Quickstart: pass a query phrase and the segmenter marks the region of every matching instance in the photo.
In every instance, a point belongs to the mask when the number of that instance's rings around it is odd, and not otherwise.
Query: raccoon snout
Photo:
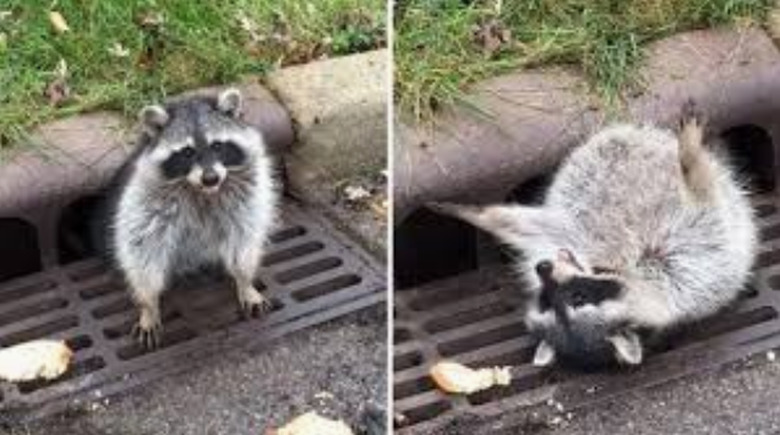
[[[219,174],[215,171],[212,170],[208,171],[204,171],[201,177],[201,182],[204,187],[214,187],[219,184],[221,180]]]
[[[537,273],[542,280],[546,282],[550,280],[552,276],[553,268],[554,267],[552,262],[548,260],[545,260],[538,263],[535,268]]]

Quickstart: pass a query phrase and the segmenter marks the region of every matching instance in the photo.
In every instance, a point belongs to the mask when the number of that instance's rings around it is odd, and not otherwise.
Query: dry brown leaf
[[[115,42],[112,46],[108,48],[108,52],[113,56],[119,58],[123,58],[128,57],[130,53],[128,49],[118,42]]]
[[[137,17],[137,23],[142,27],[147,29],[154,28],[160,28],[165,22],[165,18],[163,14],[158,12],[150,11],[145,12]]]
[[[50,105],[57,107],[63,105],[66,100],[70,97],[70,89],[65,79],[63,78],[58,78],[48,84],[45,91],[45,95]]]
[[[780,0],[775,3],[775,4],[769,13],[767,20],[767,28],[769,32],[772,37],[776,42],[780,42]]]
[[[64,33],[70,31],[70,29],[65,19],[61,13],[57,11],[50,11],[49,15],[49,19],[52,26],[58,33]]]
[[[475,26],[473,30],[474,41],[483,48],[483,52],[487,55],[491,55],[500,50],[503,46],[511,41],[511,31],[503,26],[502,22],[494,17],[480,24]]]
[[[388,201],[389,200],[385,199],[379,202],[371,202],[371,208],[373,212],[381,219],[386,219],[388,212]]]
[[[57,107],[62,105],[70,96],[70,89],[67,82],[68,68],[66,61],[63,59],[59,60],[54,79],[48,84],[44,92],[44,95],[47,99],[50,105]]]

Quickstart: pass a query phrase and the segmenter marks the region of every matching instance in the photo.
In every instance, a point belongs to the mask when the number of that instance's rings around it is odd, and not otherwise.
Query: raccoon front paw
[[[704,114],[693,99],[688,99],[682,106],[679,122],[679,128],[682,132],[687,128],[703,129],[706,119]]]
[[[239,300],[241,312],[245,318],[254,317],[258,317],[271,311],[273,307],[271,301],[254,288],[243,290],[239,295]]]
[[[144,321],[143,316],[132,328],[131,334],[143,348],[150,350],[157,348],[160,345],[162,336],[162,326],[159,321],[153,322]]]

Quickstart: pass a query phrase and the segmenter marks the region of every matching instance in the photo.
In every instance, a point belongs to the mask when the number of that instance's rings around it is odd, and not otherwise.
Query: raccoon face
[[[254,152],[260,147],[261,139],[255,131],[238,120],[241,102],[241,95],[236,89],[224,91],[216,100],[203,98],[188,100],[166,106],[149,106],[142,111],[142,119],[147,134],[153,143],[149,156],[162,179],[168,183],[188,183],[194,190],[207,194],[215,194],[231,174],[246,168]]]
[[[629,303],[626,299],[627,287],[624,281],[612,271],[587,266],[578,262],[572,253],[566,250],[560,250],[556,259],[541,261],[536,266],[542,287],[538,294],[538,299],[531,302],[528,317],[529,330],[540,339],[534,359],[534,365],[546,366],[555,362],[558,357],[580,366],[601,366],[614,361],[629,364],[640,364],[642,357],[642,347],[638,335],[632,328]]]

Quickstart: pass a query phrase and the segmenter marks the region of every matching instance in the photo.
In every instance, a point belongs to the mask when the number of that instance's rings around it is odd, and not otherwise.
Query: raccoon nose
[[[201,179],[202,184],[207,187],[214,187],[219,183],[220,179],[219,175],[213,171],[205,171],[202,176]]]
[[[545,279],[550,277],[552,273],[553,269],[553,264],[550,260],[545,260],[538,263],[535,268],[537,273],[541,278]]]

